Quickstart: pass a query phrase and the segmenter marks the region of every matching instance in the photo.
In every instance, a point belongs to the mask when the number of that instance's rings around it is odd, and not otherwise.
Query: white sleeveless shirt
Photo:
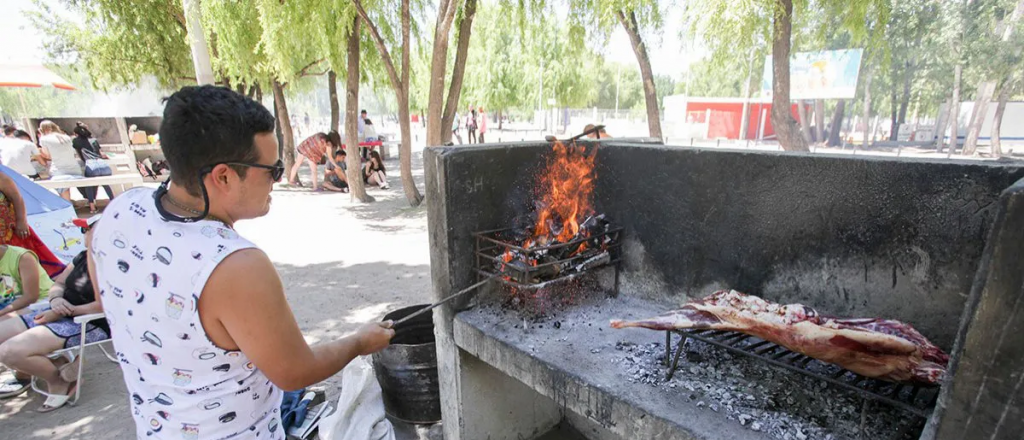
[[[130,405],[140,439],[285,439],[284,431],[280,424],[282,392],[239,351],[226,351],[215,346],[209,339],[200,321],[198,303],[204,286],[215,267],[229,254],[254,245],[220,222],[207,220],[187,224],[165,220],[156,209],[153,189],[141,188],[126,192],[112,201],[95,227],[90,248],[95,262],[99,292],[130,397]]]

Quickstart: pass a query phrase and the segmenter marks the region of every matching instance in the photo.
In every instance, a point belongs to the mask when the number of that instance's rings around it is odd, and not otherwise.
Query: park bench
[[[48,180],[40,180],[35,182],[46,189],[69,188],[74,188],[109,185],[111,186],[115,194],[119,194],[133,187],[141,185],[143,182],[142,176],[138,173],[135,163],[125,154],[110,154],[107,162],[111,168],[113,174],[109,176],[94,177],[72,180],[62,180],[58,181]]]

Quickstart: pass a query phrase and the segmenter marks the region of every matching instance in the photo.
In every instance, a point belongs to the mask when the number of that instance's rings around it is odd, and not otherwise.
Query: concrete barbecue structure
[[[948,375],[927,424],[904,424],[878,405],[857,407],[864,424],[878,430],[893,429],[891,438],[960,439],[964,432],[985,433],[983,438],[1016,438],[1024,429],[1024,306],[1024,168],[1013,162],[941,161],[696,149],[660,145],[650,140],[601,140],[596,162],[595,209],[623,228],[621,285],[617,296],[612,274],[595,273],[590,301],[529,320],[502,308],[499,282],[472,297],[460,298],[434,311],[445,435],[448,440],[536,438],[561,423],[593,439],[732,439],[807,438],[807,431],[757,429],[766,411],[774,416],[799,413],[767,383],[784,381],[782,374],[722,376],[720,388],[733,396],[721,401],[737,411],[708,410],[704,398],[684,389],[695,385],[694,375],[647,385],[617,366],[624,358],[643,366],[645,360],[621,348],[664,343],[664,333],[609,329],[608,319],[648,317],[723,288],[731,288],[781,303],[802,303],[835,316],[893,318],[910,324],[953,357]],[[425,151],[432,276],[437,301],[477,281],[473,233],[507,227],[529,202],[532,171],[542,168],[551,147],[547,142],[471,147],[435,147]],[[679,367],[683,375],[712,368],[699,362],[704,349],[696,346]],[[839,421],[828,418],[807,423],[841,439],[841,429],[824,425]],[[745,402],[776,402],[756,407]]]

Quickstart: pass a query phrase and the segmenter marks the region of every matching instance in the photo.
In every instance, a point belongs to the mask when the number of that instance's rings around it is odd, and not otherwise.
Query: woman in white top
[[[46,120],[40,124],[39,130],[40,136],[39,140],[42,156],[50,162],[49,171],[52,180],[71,180],[84,178],[82,167],[73,147],[73,139],[63,133],[59,126],[52,121]],[[58,188],[57,192],[66,200],[70,200],[70,188]]]

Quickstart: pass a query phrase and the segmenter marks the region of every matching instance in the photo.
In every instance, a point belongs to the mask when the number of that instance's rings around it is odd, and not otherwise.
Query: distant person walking
[[[452,129],[453,136],[454,136],[459,140],[459,144],[463,144],[463,140],[460,133],[461,125],[461,116],[457,111],[454,115]]]
[[[467,142],[471,144],[477,143],[476,130],[477,132],[477,115],[476,110],[470,107],[469,111],[467,114],[466,126],[468,135]]]
[[[480,107],[478,112],[479,122],[479,128],[478,143],[485,143],[485,134],[487,130],[487,116],[485,112],[483,107]]]

